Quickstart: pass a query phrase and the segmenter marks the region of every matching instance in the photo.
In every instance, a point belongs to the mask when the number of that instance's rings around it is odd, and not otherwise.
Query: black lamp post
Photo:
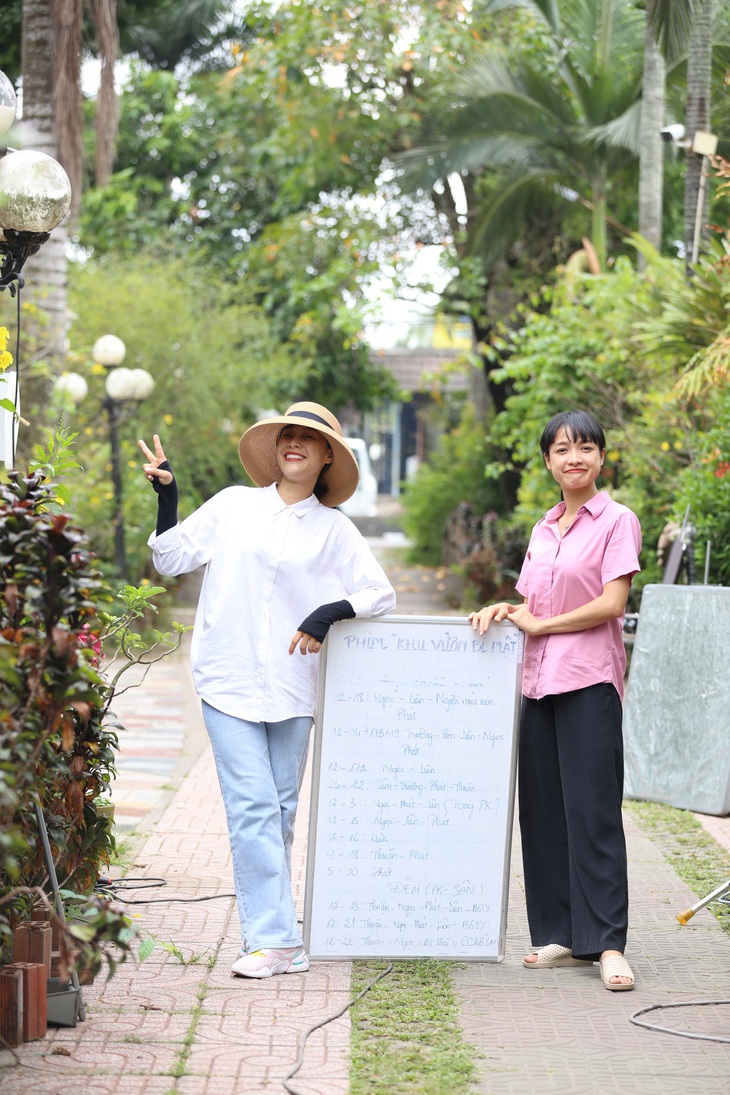
[[[105,389],[106,393],[103,405],[108,415],[114,504],[113,522],[114,538],[114,562],[123,580],[127,579],[127,565],[123,511],[123,487],[121,471],[118,426],[125,405],[139,403],[150,395],[154,387],[154,380],[146,370],[121,368],[126,352],[125,344],[116,336],[109,334],[98,338],[92,349],[92,357],[106,369]]]

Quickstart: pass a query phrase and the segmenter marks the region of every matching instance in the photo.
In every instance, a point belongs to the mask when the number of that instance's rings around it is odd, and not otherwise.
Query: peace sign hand
[[[160,469],[160,465],[168,461],[162,448],[159,435],[155,434],[153,440],[155,450],[154,455],[143,440],[139,438],[138,445],[148,461],[143,466],[144,475],[152,483],[156,478],[161,486],[167,486],[172,482],[174,477],[172,471],[168,469]]]

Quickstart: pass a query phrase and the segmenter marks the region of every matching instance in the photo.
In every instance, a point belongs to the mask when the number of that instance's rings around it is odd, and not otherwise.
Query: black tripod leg
[[[57,913],[63,923],[66,923],[65,913],[59,887],[44,815],[39,805],[36,804],[35,809],[38,828],[42,843],[46,867],[48,872]],[[86,1014],[77,973],[75,969],[71,971],[71,983],[78,992],[79,1010],[79,1020],[85,1020]]]

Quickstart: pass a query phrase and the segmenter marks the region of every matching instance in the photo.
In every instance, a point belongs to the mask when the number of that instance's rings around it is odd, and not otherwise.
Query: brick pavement
[[[76,1027],[51,1030],[43,1041],[25,1044],[18,1053],[22,1067],[0,1071],[2,1095],[159,1095],[173,1091],[182,1095],[220,1095],[284,1091],[281,1082],[296,1062],[300,1036],[310,1025],[338,1010],[349,998],[349,963],[317,963],[307,975],[246,982],[231,977],[230,968],[241,942],[234,899],[226,826],[211,750],[206,746],[199,754],[176,792],[160,791],[168,800],[155,825],[136,850],[129,875],[165,878],[167,888],[131,891],[128,896],[163,900],[160,904],[129,906],[138,928],[158,941],[152,956],[143,962],[125,962],[109,982],[102,977],[82,990],[88,1018]],[[304,1069],[296,1076],[296,1090],[305,1095],[344,1095],[348,1089],[349,1060],[348,1019],[344,1017],[309,1039]],[[308,793],[304,793],[300,807],[302,819],[293,853],[295,897],[300,914],[303,906]],[[175,658],[176,674],[169,674],[171,710],[175,710],[186,685],[187,668],[182,658]],[[143,710],[145,686],[116,706]],[[198,903],[170,902],[173,897],[191,898],[215,894],[228,895]],[[164,947],[174,943],[175,953]]]
[[[669,867],[663,856],[626,816],[630,872],[631,925],[627,953],[638,983],[632,992],[611,993],[602,986],[597,966],[529,971],[522,967],[521,958],[529,949],[519,850],[513,850],[506,957],[503,963],[459,966],[452,976],[460,1002],[461,1020],[466,1038],[482,1052],[481,1081],[474,1091],[491,1095],[521,1095],[557,1091],[568,1095],[624,1093],[628,1095],[694,1095],[723,1095],[730,1090],[730,1045],[695,1040],[640,1028],[629,1021],[630,1014],[654,1004],[694,1000],[725,999],[724,1006],[654,1012],[644,1018],[653,1025],[730,1037],[730,941],[710,912],[703,910],[685,927],[680,926],[675,915],[698,900]]]
[[[159,942],[145,963],[125,962],[111,981],[100,980],[83,990],[88,1017],[75,1028],[51,1030],[43,1041],[24,1045],[17,1055],[22,1065],[0,1070],[2,1095],[216,1095],[285,1091],[281,1082],[296,1062],[300,1039],[309,1025],[337,1011],[349,998],[350,964],[315,962],[309,974],[250,983],[232,979],[228,971],[239,944],[235,901],[223,896],[210,901],[131,906],[139,925]],[[657,849],[627,820],[631,874],[632,927],[628,952],[639,980],[634,993],[608,993],[594,969],[523,971],[520,961],[528,943],[518,850],[513,853],[507,955],[502,964],[476,963],[454,967],[453,977],[464,1033],[479,1055],[481,1078],[474,1092],[517,1095],[547,1092],[721,1093],[730,1090],[730,1047],[641,1029],[629,1023],[629,1014],[654,1002],[727,997],[730,943],[710,914],[703,910],[683,929],[674,916],[694,900]],[[225,823],[213,764],[183,653],[154,667],[143,687],[120,696],[114,708],[126,726],[114,795],[122,831],[140,833],[129,874],[166,878],[168,888],[130,895],[155,899],[231,893],[232,881]],[[348,1014],[309,1038],[303,1067],[291,1084],[302,1095],[346,1095],[349,1070],[349,1018]],[[401,612],[446,614],[449,580],[443,573],[392,567]],[[727,1008],[707,1008],[653,1014],[651,1022],[729,1035]],[[308,801],[303,795],[293,855],[295,894],[302,910]],[[730,847],[730,819],[703,819],[716,838]]]

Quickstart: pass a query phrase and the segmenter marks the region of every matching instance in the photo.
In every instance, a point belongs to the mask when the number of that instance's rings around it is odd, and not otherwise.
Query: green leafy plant
[[[490,458],[491,452],[483,427],[476,421],[472,407],[467,407],[459,424],[443,436],[437,450],[420,466],[414,479],[406,485],[403,497],[404,507],[404,528],[412,543],[410,559],[419,563],[437,565],[441,563],[443,542],[449,516],[461,502],[467,503],[475,515],[483,515],[489,510],[501,510],[502,504],[497,483],[485,478],[485,466]]]
[[[95,600],[105,593],[80,532],[65,515],[52,513],[46,504],[51,492],[39,476],[9,472],[9,485],[0,485],[0,551],[4,592],[0,607],[0,832],[0,872],[3,900],[14,885],[28,890],[43,884],[45,871],[36,822],[35,805],[42,809],[63,878],[77,874],[93,886],[94,869],[114,845],[108,822],[95,817],[92,802],[112,774],[114,736],[102,723],[108,689],[91,658],[84,638],[96,617]],[[27,896],[17,907],[5,902],[0,920],[0,943],[7,942],[13,918],[27,902]]]
[[[157,611],[151,600],[163,587],[124,587],[116,597],[97,569],[84,534],[61,509],[65,496],[52,476],[12,471],[0,486],[0,559],[4,594],[0,601],[0,957],[7,946],[14,926],[48,885],[47,870],[37,826],[37,807],[43,812],[60,885],[73,888],[74,915],[66,936],[69,961],[83,948],[93,967],[102,942],[112,940],[126,953],[134,933],[123,910],[92,892],[102,866],[108,864],[115,847],[110,819],[97,812],[95,803],[112,781],[118,738],[110,706],[124,673],[134,665],[147,667],[178,647],[184,627],[173,623],[171,632],[154,631],[152,640],[145,640],[135,626],[150,610]],[[73,439],[61,431],[38,460],[48,473],[71,467],[69,452]],[[105,645],[111,656],[102,673]]]
[[[710,579],[713,584],[730,585],[730,395],[721,389],[712,401],[716,411],[716,416],[710,428],[698,438],[695,458],[682,477],[677,499],[679,516],[683,513],[686,505],[690,506],[691,520],[696,529],[696,555],[700,581],[709,542],[710,546]]]

